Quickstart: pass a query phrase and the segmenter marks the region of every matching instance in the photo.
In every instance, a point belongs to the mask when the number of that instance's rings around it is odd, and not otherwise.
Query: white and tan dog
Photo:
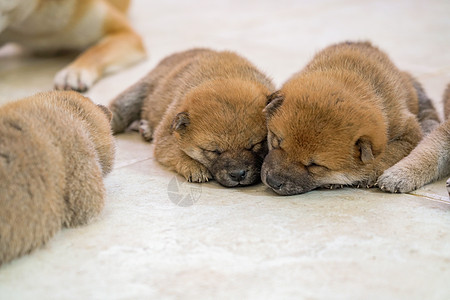
[[[87,91],[103,74],[116,70],[133,63],[145,57],[145,50],[141,38],[131,27],[125,15],[131,0],[0,0],[0,47],[9,42],[17,43],[37,54],[52,54],[62,50],[77,51],[86,50],[70,64],[56,75],[54,82],[57,89],[70,89],[80,91]]]

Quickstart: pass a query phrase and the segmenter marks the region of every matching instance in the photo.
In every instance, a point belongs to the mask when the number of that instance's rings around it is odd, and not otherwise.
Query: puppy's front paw
[[[92,86],[99,76],[98,73],[90,69],[80,68],[70,65],[60,71],[59,71],[55,77],[54,81],[55,89],[60,90],[74,90],[80,92],[84,92],[88,90]]]
[[[184,161],[180,163],[178,169],[178,173],[182,175],[186,178],[187,181],[192,182],[196,182],[201,183],[206,182],[213,178],[213,177],[207,168],[201,164],[193,160],[189,160],[191,161]]]
[[[350,186],[354,188],[372,188],[376,186],[376,184],[375,180],[371,179],[366,179],[368,180],[363,180],[355,182],[353,182]]]
[[[406,193],[414,190],[421,186],[416,183],[413,175],[408,173],[407,171],[400,168],[396,168],[395,166],[386,170],[378,179],[377,183],[380,189],[384,191],[395,193]]]
[[[322,186],[321,187],[321,188],[333,190],[334,189],[339,189],[344,188],[344,185],[340,184],[327,184]]]
[[[147,141],[151,141],[153,137],[153,131],[149,124],[150,123],[146,120],[140,120],[138,130],[142,137]]]

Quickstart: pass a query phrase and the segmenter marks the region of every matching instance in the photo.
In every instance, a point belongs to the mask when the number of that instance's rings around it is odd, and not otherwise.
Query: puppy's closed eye
[[[253,152],[259,152],[262,148],[262,143],[258,143],[258,144],[253,145],[250,150]]]
[[[261,141],[252,145],[253,146],[249,146],[251,147],[246,149],[249,150],[255,153],[261,152],[266,145],[266,139],[265,139]]]
[[[281,146],[282,139],[275,135],[276,134],[271,133],[271,138],[270,142],[273,149],[277,149],[282,147]]]
[[[305,167],[309,168],[318,167],[322,167],[314,162],[312,162],[305,166]]]
[[[223,152],[218,149],[208,150],[209,149],[201,148],[200,146],[200,148],[205,156],[209,159],[212,160],[217,159],[222,153]]]
[[[327,170],[329,170],[329,168],[323,165],[317,163],[313,161],[306,165],[305,164],[305,168],[309,171],[307,172],[314,173],[318,173]]]

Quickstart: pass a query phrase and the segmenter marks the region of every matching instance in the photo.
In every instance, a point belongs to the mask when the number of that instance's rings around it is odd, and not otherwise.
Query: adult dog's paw
[[[99,74],[91,69],[81,68],[72,65],[71,64],[57,73],[54,80],[55,89],[60,90],[72,90],[80,92],[84,92],[88,90],[95,82],[98,78]]]

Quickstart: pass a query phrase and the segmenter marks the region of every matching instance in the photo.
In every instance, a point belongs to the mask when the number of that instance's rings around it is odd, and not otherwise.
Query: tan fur
[[[413,85],[414,79],[396,68],[385,54],[368,43],[354,43],[348,42],[331,46],[318,53],[308,65],[284,84],[280,91],[268,98],[270,102],[265,110],[267,115],[269,151],[262,168],[262,181],[278,193],[284,195],[303,193],[319,187],[334,187],[342,185],[365,186],[373,186],[381,173],[408,154],[423,137],[416,115],[420,112],[417,91]]]
[[[106,0],[110,3],[116,8],[120,11],[123,12],[127,12],[129,8],[131,0]]]
[[[111,115],[106,107],[99,107],[86,98],[75,92],[54,92],[40,93],[40,94],[4,105],[0,110],[0,265],[29,252],[45,243],[63,226],[69,227],[85,224],[102,210],[104,199],[104,187],[102,177],[111,171],[114,157],[114,143],[109,123]]]
[[[444,94],[443,100],[445,116],[447,120],[423,139],[417,147],[406,157],[383,173],[378,180],[378,184],[382,190],[392,192],[399,192],[403,193],[412,191],[426,184],[444,177],[450,175],[450,122],[449,118],[450,112],[450,83]],[[450,179],[447,183],[447,189],[450,184]]]
[[[55,88],[60,89],[71,89],[79,91],[86,91],[99,78],[105,73],[117,70],[135,62],[145,57],[145,51],[140,37],[131,27],[125,16],[130,0],[0,0],[0,14],[5,15],[3,26],[0,21],[0,45],[9,42],[16,42],[37,53],[52,53],[62,50],[86,50],[73,62],[55,76]]]
[[[270,80],[246,60],[232,52],[219,52],[203,49],[196,49],[172,55],[165,59],[143,79],[117,97],[110,105],[113,115],[112,126],[115,132],[120,132],[141,116],[141,132],[146,140],[155,139],[155,157],[162,164],[176,171],[190,181],[197,182],[204,182],[214,177],[220,183],[225,186],[248,185],[260,180],[260,167],[266,151],[266,132],[263,110],[267,97],[274,89]]]

